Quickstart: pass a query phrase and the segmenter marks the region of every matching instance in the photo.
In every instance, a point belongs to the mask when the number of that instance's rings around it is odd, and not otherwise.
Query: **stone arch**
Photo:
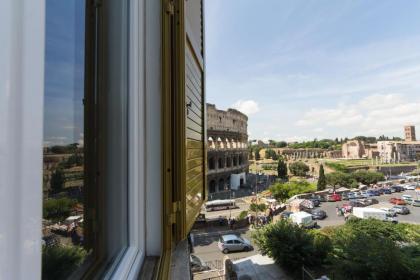
[[[233,149],[237,148],[237,144],[234,139],[231,140],[232,146]]]
[[[226,167],[228,167],[228,168],[232,166],[232,158],[229,156],[227,156],[226,159]]]
[[[218,190],[219,192],[224,190],[225,186],[225,180],[222,178],[220,178],[218,182]]]
[[[223,149],[225,148],[225,145],[220,137],[217,139],[218,147],[218,148]]]
[[[208,140],[208,147],[213,149],[217,148],[216,147],[215,143],[212,137],[209,137]]]
[[[223,169],[224,167],[224,161],[223,157],[219,157],[218,160],[218,164],[217,168],[219,169]]]
[[[231,144],[227,138],[225,140],[226,144],[226,148],[229,149],[231,148]]]
[[[209,170],[214,170],[215,168],[215,159],[214,157],[210,157],[208,161],[208,166]]]
[[[216,192],[216,182],[215,180],[211,180],[209,186],[209,193],[213,193]]]

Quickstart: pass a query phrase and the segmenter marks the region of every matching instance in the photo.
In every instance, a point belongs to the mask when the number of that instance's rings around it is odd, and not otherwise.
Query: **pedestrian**
[[[219,220],[219,226],[223,226],[223,219],[221,215],[220,214],[219,218],[218,222]]]

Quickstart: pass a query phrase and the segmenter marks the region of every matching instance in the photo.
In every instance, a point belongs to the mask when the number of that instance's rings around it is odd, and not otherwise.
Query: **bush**
[[[248,214],[248,211],[241,211],[237,218],[238,220],[242,220],[246,218]]]
[[[71,213],[72,209],[75,205],[76,201],[68,198],[66,197],[62,197],[64,198],[54,199],[49,199],[44,201],[43,208],[43,217],[46,219],[58,220],[62,220],[68,217]]]
[[[309,172],[309,166],[305,164],[305,163],[301,161],[297,161],[297,162],[292,163],[289,165],[289,169],[291,173],[295,176],[299,176],[303,177],[306,176],[307,172]]]
[[[325,259],[318,257],[329,253],[324,251],[320,254],[317,254],[316,249],[323,244],[328,243],[325,239],[329,238],[325,235],[321,237],[309,232],[302,228],[286,220],[281,220],[274,224],[270,224],[262,228],[255,231],[252,235],[255,242],[263,255],[267,255],[272,258],[286,270],[293,271],[300,268],[304,265],[310,267],[321,264]]]
[[[74,271],[82,264],[85,259],[87,255],[87,251],[81,247],[77,246],[54,246],[52,247],[43,247],[42,252],[42,279],[46,280],[53,279],[67,279],[73,271]]]

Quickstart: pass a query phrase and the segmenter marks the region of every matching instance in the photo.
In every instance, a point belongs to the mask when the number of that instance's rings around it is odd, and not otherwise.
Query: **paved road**
[[[208,220],[209,219],[218,218],[219,216],[223,216],[227,218],[231,215],[233,217],[235,217],[239,215],[242,211],[246,211],[249,209],[249,205],[242,200],[240,199],[236,199],[236,206],[238,206],[238,208],[229,210],[213,211],[207,212],[209,211],[203,211],[203,212]]]
[[[321,227],[328,226],[344,224],[344,216],[336,216],[336,205],[341,206],[347,201],[342,201],[340,202],[323,202],[319,208],[327,212],[327,218],[323,220],[317,222]],[[370,206],[369,207],[381,208],[382,207],[391,208],[389,207],[395,206],[387,201],[392,197],[400,198],[403,194],[409,194],[416,198],[416,195],[414,191],[407,191],[403,192],[397,193],[387,195],[387,194],[376,197],[372,197],[379,201],[379,204]],[[397,218],[398,222],[415,223],[420,224],[420,207],[414,207],[410,205],[407,205],[411,213],[407,215],[398,215]]]
[[[222,269],[223,265],[223,260],[225,256],[228,256],[230,259],[235,260],[255,255],[259,252],[251,238],[251,230],[245,229],[241,230],[231,230],[209,233],[211,234],[195,234],[193,238],[194,240],[194,254],[198,256],[210,267],[214,269]],[[254,247],[254,251],[244,252],[240,252],[230,253],[226,255],[222,253],[219,249],[217,245],[218,239],[221,234],[235,234],[240,236],[249,240]]]

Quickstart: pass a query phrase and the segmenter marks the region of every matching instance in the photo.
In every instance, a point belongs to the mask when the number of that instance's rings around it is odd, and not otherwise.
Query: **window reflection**
[[[68,278],[80,267],[91,252],[91,248],[87,248],[84,242],[86,233],[84,229],[85,220],[84,189],[85,170],[84,163],[85,154],[84,143],[84,110],[83,106],[84,90],[85,0],[46,0],[46,39],[45,68],[44,128],[43,205],[43,279],[63,279]]]

